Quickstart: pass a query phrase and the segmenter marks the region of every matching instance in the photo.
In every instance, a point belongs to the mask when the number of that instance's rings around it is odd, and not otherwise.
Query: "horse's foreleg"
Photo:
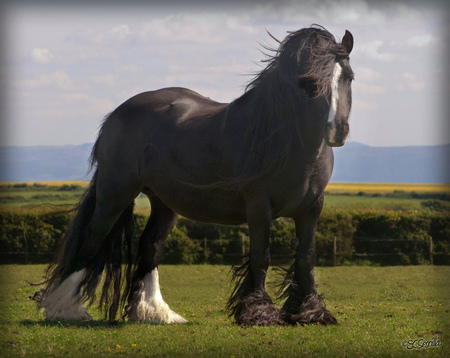
[[[184,323],[188,322],[187,320],[172,310],[163,299],[160,291],[158,265],[163,252],[164,243],[167,237],[176,223],[178,215],[166,206],[156,197],[151,197],[151,215],[145,229],[141,236],[139,241],[138,262],[138,266],[128,289],[128,303],[125,309],[125,315],[130,320],[134,321],[164,323],[168,324],[177,323]]]
[[[323,195],[308,213],[299,218],[295,219],[296,231],[298,242],[295,262],[287,274],[285,281],[286,288],[282,296],[287,297],[282,309],[284,320],[290,324],[302,324],[315,323],[323,325],[332,324],[337,324],[337,320],[325,307],[323,300],[317,293],[314,276],[315,258],[316,253],[315,244],[315,234],[316,228],[323,204]]]
[[[269,205],[263,205],[266,203],[256,202],[247,208],[247,217],[250,234],[250,260],[240,267],[234,269],[234,277],[237,282],[234,290],[228,302],[228,308],[231,309],[231,315],[234,315],[236,323],[243,326],[258,325],[273,325],[280,324],[280,312],[273,304],[271,299],[265,289],[265,283],[267,271],[270,263],[270,254],[269,245],[271,214]]]

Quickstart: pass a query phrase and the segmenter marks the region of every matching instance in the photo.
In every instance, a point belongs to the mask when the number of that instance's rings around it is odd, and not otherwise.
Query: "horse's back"
[[[165,141],[170,140],[170,136],[175,134],[178,128],[185,123],[191,123],[195,119],[204,120],[221,111],[227,104],[216,102],[189,89],[174,87],[140,93],[130,98],[114,110],[107,118],[103,124],[95,149],[94,158],[99,161],[108,156],[118,158],[125,152],[125,147],[131,153],[141,154],[148,143],[159,142],[163,136]],[[112,151],[118,151],[117,155],[111,155]]]
[[[174,120],[178,122],[198,117],[209,116],[214,114],[225,108],[228,104],[214,101],[207,97],[205,97],[194,91],[185,88],[175,87],[170,87],[152,91],[144,92],[132,97],[117,108],[115,112],[126,117],[132,116],[144,116],[147,120],[151,117],[166,120]]]

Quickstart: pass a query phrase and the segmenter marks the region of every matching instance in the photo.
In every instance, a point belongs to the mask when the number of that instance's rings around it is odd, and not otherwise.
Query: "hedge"
[[[426,264],[430,262],[429,241],[432,236],[434,250],[434,264],[445,265],[450,264],[450,217],[448,211],[440,212],[428,210],[416,211],[352,210],[326,210],[321,215],[316,233],[317,265],[334,265],[334,237],[337,244],[337,264],[367,263],[385,265]],[[235,263],[249,251],[248,226],[231,226],[197,223],[181,217],[167,241],[162,262],[168,264],[198,264],[202,263],[221,264]],[[48,262],[56,251],[72,215],[68,213],[39,215],[8,212],[0,212],[0,249],[3,263],[23,263]],[[295,226],[291,219],[278,219],[272,223],[270,242],[273,263],[286,263],[293,255],[292,240],[295,236]],[[146,224],[148,216],[137,214],[135,218],[136,228],[132,247],[136,256],[138,238]]]

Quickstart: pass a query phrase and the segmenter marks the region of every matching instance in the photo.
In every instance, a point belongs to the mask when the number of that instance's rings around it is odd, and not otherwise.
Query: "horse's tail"
[[[48,267],[44,283],[43,296],[44,297],[59,286],[62,282],[74,273],[83,270],[83,277],[76,290],[80,303],[88,301],[91,305],[95,299],[95,291],[105,267],[106,269],[106,277],[103,287],[101,301],[101,307],[106,309],[110,305],[111,296],[110,287],[113,282],[112,302],[109,312],[109,319],[114,321],[120,300],[120,292],[122,276],[122,247],[126,250],[128,262],[127,279],[129,280],[131,268],[131,238],[133,234],[134,223],[133,214],[133,203],[124,211],[94,256],[87,258],[83,253],[83,249],[87,244],[87,240],[92,240],[91,233],[91,221],[95,210],[96,202],[97,172],[96,171],[84,195],[75,209],[76,213],[67,230],[60,247],[56,262]]]

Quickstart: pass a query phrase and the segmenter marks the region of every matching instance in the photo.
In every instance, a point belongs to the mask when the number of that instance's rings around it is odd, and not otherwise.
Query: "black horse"
[[[166,239],[176,222],[178,214],[197,221],[230,224],[248,223],[250,235],[250,251],[248,263],[235,270],[236,286],[227,304],[237,324],[245,325],[262,325],[307,323],[334,324],[336,320],[317,294],[314,278],[316,225],[323,206],[324,190],[331,176],[333,165],[332,146],[342,146],[349,132],[348,119],[351,106],[351,84],[353,73],[349,64],[349,55],[353,46],[353,37],[347,30],[341,43],[337,43],[332,35],[322,27],[315,26],[290,33],[270,58],[266,67],[251,81],[243,95],[229,104],[216,102],[184,88],[167,88],[139,94],[123,103],[106,118],[92,152],[91,165],[97,167],[91,183],[66,234],[59,261],[48,269],[46,285],[40,304],[47,319],[91,320],[83,303],[94,300],[94,293],[105,269],[106,275],[101,302],[109,306],[109,319],[114,320],[120,304],[122,275],[121,260],[123,244],[129,243],[133,228],[132,212],[134,199],[142,192],[147,195],[151,203],[151,215],[139,242],[138,255],[134,271],[127,267],[127,285],[122,297],[125,315],[129,320],[174,323],[187,322],[184,318],[172,311],[162,298],[159,288],[158,266]],[[283,295],[286,299],[281,309],[275,307],[265,289],[266,273],[270,263],[269,242],[270,222],[279,217],[293,218],[296,226],[296,255],[294,265],[288,270],[284,283]]]

